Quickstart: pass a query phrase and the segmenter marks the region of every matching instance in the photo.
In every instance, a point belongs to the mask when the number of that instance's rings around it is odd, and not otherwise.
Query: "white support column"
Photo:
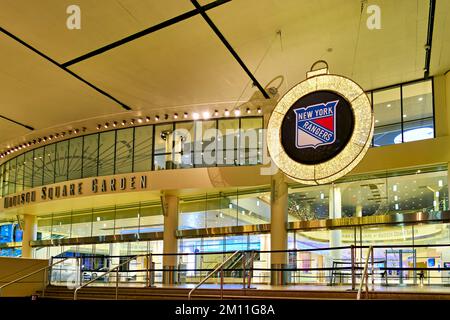
[[[354,216],[358,217],[362,217],[362,205],[358,203],[356,206],[356,215]]]
[[[164,209],[163,208],[164,216],[163,244],[163,253],[178,253],[178,245],[176,235],[176,231],[178,227],[178,197],[174,195],[163,195],[162,197]],[[163,274],[163,284],[173,284],[175,280],[175,272],[172,271],[176,269],[177,263],[177,255],[164,255],[163,258],[163,269],[165,270]]]
[[[34,241],[36,240],[37,232],[37,221],[36,216],[27,214],[26,213],[23,217],[23,228],[22,251],[22,258],[33,258],[33,250],[31,246],[30,245],[30,241]]]
[[[280,172],[272,176],[271,187],[271,250],[287,250],[287,233],[288,211],[288,186],[284,179],[284,175]],[[271,253],[271,268],[280,269],[285,269],[287,261],[287,256],[286,252]],[[271,272],[271,285],[281,285],[285,283],[284,274],[286,273],[280,270]]]
[[[338,219],[342,217],[341,193],[340,187],[332,183],[329,190],[329,219]],[[342,230],[330,230],[330,234],[329,247],[338,247],[342,245]],[[340,250],[332,250],[331,255],[332,259],[341,259],[341,254]]]

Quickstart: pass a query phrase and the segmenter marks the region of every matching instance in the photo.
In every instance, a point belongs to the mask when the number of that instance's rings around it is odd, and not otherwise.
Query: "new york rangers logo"
[[[339,101],[340,100],[336,100],[318,104],[292,110],[296,113],[296,147],[300,149],[311,147],[315,149],[319,146],[328,145],[334,143],[336,139],[336,107]]]

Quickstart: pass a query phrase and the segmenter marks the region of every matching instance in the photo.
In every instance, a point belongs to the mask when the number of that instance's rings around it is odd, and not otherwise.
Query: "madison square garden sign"
[[[342,76],[329,74],[326,72],[310,77],[296,85],[283,96],[276,106],[270,118],[268,128],[268,148],[271,157],[275,164],[288,176],[299,183],[317,185],[331,182],[350,172],[362,159],[368,150],[373,136],[374,124],[373,112],[368,97],[359,85],[349,79]]]

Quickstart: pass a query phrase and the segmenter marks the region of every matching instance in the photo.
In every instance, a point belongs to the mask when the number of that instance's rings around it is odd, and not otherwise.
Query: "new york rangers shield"
[[[296,115],[296,147],[300,149],[305,148],[316,148],[320,146],[327,145],[334,143],[336,139],[336,107],[339,101],[340,100],[336,100],[295,109],[293,110]]]

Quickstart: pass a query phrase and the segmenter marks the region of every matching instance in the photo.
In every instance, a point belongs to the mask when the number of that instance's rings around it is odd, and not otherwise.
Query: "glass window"
[[[150,171],[152,162],[152,144],[153,130],[153,126],[143,126],[135,128],[134,153],[134,162],[133,171],[135,172]]]
[[[99,142],[99,151],[98,174],[99,176],[108,175],[114,174],[114,167],[115,143],[116,131],[110,131],[106,132],[100,133]]]
[[[132,172],[133,154],[133,144],[134,128],[129,128],[127,129],[117,130],[116,141],[116,148],[115,173],[121,174],[122,173],[127,173]]]
[[[116,214],[115,218],[116,220],[115,224],[116,234],[120,235],[129,234],[135,234],[139,233],[139,222],[140,214],[138,206],[134,206],[126,205],[121,206],[117,205],[116,208]]]
[[[4,170],[5,164],[1,164],[3,165],[0,165],[0,196],[3,196],[4,195],[3,192],[4,173]]]
[[[200,167],[215,166],[216,164],[217,142],[216,144],[217,139],[216,120],[211,120],[207,121],[196,121],[195,125],[194,158],[195,166]]]
[[[93,209],[93,221],[92,234],[93,236],[106,235],[115,235],[115,207],[111,206],[112,207]]]
[[[5,163],[3,167],[3,180],[2,193],[3,195],[7,195],[8,193],[9,175],[9,161]]]
[[[54,183],[55,167],[55,156],[56,144],[52,144],[45,146],[44,153],[44,167],[43,174],[44,176],[43,181],[43,185]]]
[[[432,81],[428,80],[402,86],[402,89],[404,130],[403,135],[404,142],[407,142],[419,140],[429,139],[434,137],[433,110],[433,104]]]
[[[58,142],[56,145],[55,170],[55,182],[67,181],[68,159],[69,140],[65,140],[65,141]]]
[[[43,179],[43,170],[44,166],[43,163],[44,149],[42,146],[41,148],[35,149],[34,152],[34,157],[33,178],[33,187],[40,186],[42,185]]]
[[[53,215],[52,214],[48,214],[46,215],[38,216],[37,219],[37,239],[40,240],[46,240],[51,239],[52,229],[52,219]]]
[[[17,158],[13,158],[15,159],[12,159],[8,162],[9,166],[9,181],[8,185],[9,185],[8,189],[8,193],[11,194],[15,193],[16,191],[16,187],[15,183],[16,177],[16,164]]]
[[[176,124],[176,129],[174,133],[174,148],[173,150],[174,162],[177,168],[188,168],[193,166],[193,142],[195,137],[194,132],[194,122],[181,122]]]
[[[93,213],[91,209],[87,210],[77,210],[72,212],[72,225],[71,236],[72,238],[81,237],[90,237],[92,234],[92,221]]]
[[[227,119],[223,120],[218,120],[218,135],[217,142],[218,140],[217,154],[217,163],[220,165],[238,165],[239,135],[239,119]]]
[[[267,187],[267,189],[257,190],[238,190],[238,200],[237,204],[238,210],[238,225],[242,225],[263,224],[270,223],[270,218],[271,214],[270,207],[270,191]]]
[[[68,180],[80,179],[82,175],[81,176],[82,168],[83,143],[83,137],[74,138],[69,140],[68,166]]]
[[[158,232],[163,231],[164,219],[160,202],[148,202],[147,203],[143,202],[139,204],[139,233]]]
[[[380,146],[393,144],[402,142],[401,121],[401,114],[400,87],[395,87],[395,88],[377,91],[373,91],[373,102],[375,121],[374,142],[374,146]],[[400,136],[400,141],[396,142],[399,136]]]
[[[323,185],[321,186],[305,187],[295,186],[289,187],[288,204],[288,221],[298,221],[320,219],[329,219],[329,201],[330,185]]]
[[[447,176],[447,171],[427,172],[429,173],[411,174],[387,178],[388,190],[389,213],[414,213],[418,211],[430,212],[437,211],[448,210],[448,199]]]
[[[51,237],[54,239],[66,238],[70,238],[71,236],[71,225],[72,221],[71,220],[71,212],[62,212],[58,213],[54,213],[53,215],[52,226],[52,233]]]
[[[30,152],[25,153],[24,164],[24,177],[23,181],[24,185],[24,189],[28,189],[32,187],[33,164],[33,151],[28,151]]]
[[[255,118],[242,118],[241,120],[239,156],[240,161],[240,165],[254,165],[262,163],[263,132],[263,119],[259,117]]]
[[[25,154],[23,154],[17,157],[17,161],[16,168],[17,168],[16,173],[16,180],[15,182],[16,188],[15,192],[21,192],[23,189],[23,180],[24,166],[24,162]]]
[[[88,177],[97,176],[98,154],[98,140],[99,134],[89,135],[84,137],[83,148],[83,168],[82,172],[83,174],[83,178]]]
[[[154,170],[159,170],[170,169],[174,168],[174,164],[172,159],[173,139],[173,124],[165,124],[161,125],[155,126],[154,149],[155,156],[154,157]]]

